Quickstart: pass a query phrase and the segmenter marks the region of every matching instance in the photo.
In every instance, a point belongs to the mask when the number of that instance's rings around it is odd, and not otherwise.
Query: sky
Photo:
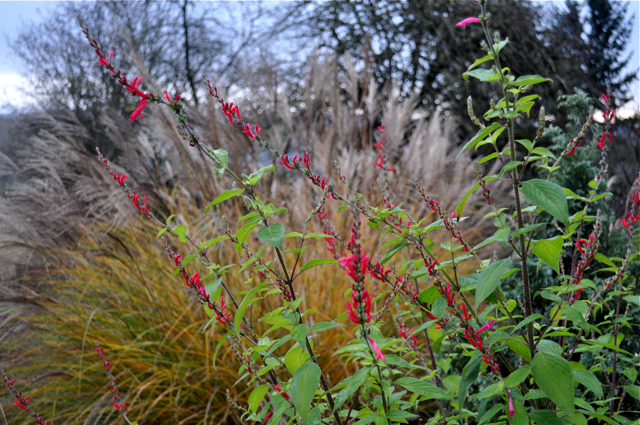
[[[11,99],[22,99],[21,104],[29,103],[21,94],[21,87],[25,87],[26,79],[21,76],[23,70],[20,62],[11,52],[7,40],[16,37],[24,22],[35,21],[40,21],[48,9],[55,7],[56,1],[0,1],[0,27],[2,32],[0,40],[0,113],[5,113],[9,110],[4,105]],[[635,13],[634,26],[630,41],[629,50],[633,52],[629,65],[629,70],[640,70],[640,34],[639,30],[640,24],[640,0],[624,0],[628,5],[629,16]],[[630,112],[640,107],[640,83],[636,81],[633,89],[635,100],[625,108]],[[563,3],[559,2],[547,1],[547,3]],[[640,81],[640,71],[638,75]]]

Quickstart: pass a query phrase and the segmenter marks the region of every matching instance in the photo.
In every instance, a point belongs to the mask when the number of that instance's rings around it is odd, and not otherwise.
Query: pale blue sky
[[[0,42],[0,105],[9,93],[14,90],[14,86],[20,83],[21,64],[10,52],[7,42],[7,37],[11,38],[16,36],[24,21],[40,21],[43,12],[50,8],[55,6],[56,1],[0,1],[0,27],[2,31]],[[631,39],[631,44],[629,49],[633,51],[633,55],[629,64],[630,70],[640,70],[640,36],[639,32],[640,22],[640,0],[625,0],[629,5],[629,15],[635,14],[634,27]],[[634,88],[635,104],[640,106],[640,86],[637,81]],[[562,2],[552,2],[561,4]]]

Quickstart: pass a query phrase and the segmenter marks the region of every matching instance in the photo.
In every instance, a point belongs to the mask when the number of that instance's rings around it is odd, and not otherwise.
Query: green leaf
[[[622,298],[624,299],[624,300],[630,303],[633,303],[640,307],[640,295],[629,295]]]
[[[573,307],[569,306],[563,306],[562,309],[563,313],[573,322],[584,329],[585,331],[589,332],[590,330],[589,326],[584,318],[583,314],[579,311]]]
[[[479,356],[480,352],[476,351],[463,370],[461,381],[460,381],[458,393],[459,409],[462,409],[463,404],[466,397],[466,392],[469,387],[474,383],[478,376],[480,368],[480,360]],[[476,357],[476,353],[478,354]]]
[[[289,393],[292,402],[301,416],[306,421],[311,404],[320,381],[321,371],[318,365],[314,361],[309,361],[298,368],[294,374],[291,382],[292,382]]]
[[[427,305],[430,309],[433,304],[435,300],[441,297],[441,295],[438,291],[438,287],[434,285],[423,291],[422,291],[418,297],[418,300],[422,303]]]
[[[475,146],[479,142],[489,136],[492,132],[501,127],[501,123],[494,122],[491,126],[481,129],[477,133],[470,141],[465,144],[465,145],[456,156],[456,165],[460,155],[465,151]]]
[[[624,387],[626,391],[629,395],[637,400],[640,400],[640,386],[632,385],[628,385]]]
[[[301,347],[296,345],[292,348],[289,351],[286,355],[284,361],[285,365],[291,374],[294,374],[298,368],[306,362],[310,357],[308,353]]]
[[[467,69],[467,73],[481,64],[492,59],[493,59],[492,53],[487,55],[481,58],[475,60],[475,62]]]
[[[493,406],[493,407],[482,415],[478,422],[478,425],[482,425],[492,419],[495,414],[497,413],[505,407],[503,404],[499,403],[494,405]]]
[[[512,388],[524,381],[530,372],[531,368],[531,365],[525,365],[525,366],[517,369],[508,376],[505,382],[506,387]]]
[[[537,147],[531,152],[534,154],[543,156],[547,156],[555,159],[557,157],[547,149],[542,147]]]
[[[510,83],[510,85],[518,87],[520,86],[537,84],[548,81],[552,81],[551,79],[540,77],[542,76],[536,75],[525,75],[527,76],[522,76],[520,77],[516,80]]]
[[[559,220],[568,228],[570,224],[569,219],[568,205],[565,193],[560,186],[554,183],[539,179],[534,179],[523,182],[522,191],[528,200],[540,207]]]
[[[326,264],[338,264],[338,261],[334,259],[316,259],[310,261],[305,264],[300,268],[300,272],[302,272],[306,270],[315,266]]]
[[[372,368],[371,366],[361,368],[348,379],[348,383],[346,392],[347,398],[351,398],[352,396],[359,387],[365,383],[369,373]]]
[[[521,337],[512,337],[512,339],[505,342],[505,344],[521,357],[529,362],[531,361],[531,357],[528,345],[525,342],[523,345],[524,339]],[[522,342],[516,342],[520,340]]]
[[[522,234],[526,234],[530,232],[540,226],[548,224],[549,223],[538,223],[529,225],[515,231],[512,235],[514,239],[520,235]]]
[[[269,282],[262,282],[254,288],[246,295],[241,303],[238,308],[236,314],[234,318],[234,330],[237,337],[239,338],[240,336],[241,327],[245,310],[250,305],[253,300],[254,295],[262,290],[267,286],[272,284]]]
[[[275,172],[275,168],[273,164],[263,167],[256,172],[248,176],[244,181],[246,183],[250,185],[255,186],[262,178],[267,171],[271,171]]]
[[[562,251],[563,239],[559,236],[552,239],[538,240],[532,250],[532,253],[558,273],[559,273],[559,267],[560,255]]]
[[[496,72],[495,68],[490,69],[477,69],[463,73],[464,80],[468,80],[469,75],[470,76],[485,82],[496,81],[500,78]]]
[[[270,387],[267,385],[261,385],[253,389],[248,399],[248,406],[251,412],[256,413],[257,410],[261,402],[268,391]]]
[[[322,322],[312,325],[308,332],[310,333],[313,332],[319,332],[330,329],[332,328],[341,326],[343,327],[346,325],[336,322]]]
[[[599,399],[603,397],[602,385],[594,374],[585,370],[573,370],[573,376],[575,379],[577,381],[595,394]]]
[[[285,231],[284,224],[276,223],[270,226],[261,228],[258,232],[257,235],[258,238],[274,246],[282,251],[283,249],[283,243]]]
[[[223,192],[215,199],[207,205],[204,211],[207,213],[209,209],[213,206],[218,204],[228,199],[232,198],[241,194],[244,192],[244,189],[235,189],[233,190],[228,190]]]
[[[532,364],[532,374],[535,382],[548,398],[567,414],[572,421],[575,421],[574,410],[574,400],[573,371],[570,363],[559,355],[543,352],[538,352],[533,359]]]
[[[218,343],[214,351],[213,359],[212,364],[213,368],[217,371],[216,365],[216,361],[217,355],[224,342],[228,337],[231,333],[231,331],[229,331],[222,336],[218,342]]]
[[[554,412],[547,410],[537,410],[529,413],[529,417],[536,422],[541,425],[563,425],[564,423]]]
[[[490,265],[481,271],[478,280],[476,287],[475,300],[475,307],[477,308],[480,304],[483,301],[495,291],[499,284],[502,276],[509,268],[510,259],[505,259]]]
[[[397,244],[386,253],[385,254],[380,261],[380,264],[384,264],[403,248],[409,245],[407,242],[401,242]]]
[[[161,238],[159,237],[162,236],[168,229],[169,228],[164,228],[160,230],[157,235],[157,238]]]
[[[227,167],[229,163],[228,155],[228,151],[222,149],[218,149],[213,151],[208,151],[213,154],[216,165],[220,168],[214,168],[213,171],[218,171],[221,176],[224,172]]]
[[[411,377],[404,377],[395,381],[395,383],[411,392],[434,399],[440,399],[453,401],[453,397],[448,393],[441,389],[427,382]]]
[[[442,298],[437,298],[434,302],[431,308],[431,311],[433,315],[439,318],[441,318],[444,312],[447,305],[447,303],[445,299],[441,297]]]
[[[455,210],[456,216],[457,219],[460,220],[461,215],[464,208],[470,196],[480,187],[479,184],[477,184],[474,186],[465,194]]]
[[[291,330],[291,335],[294,340],[300,344],[300,346],[306,349],[306,345],[307,329],[306,325],[303,323],[293,327]]]

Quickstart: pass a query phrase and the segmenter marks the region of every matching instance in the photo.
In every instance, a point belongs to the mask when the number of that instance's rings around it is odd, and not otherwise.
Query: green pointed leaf
[[[248,406],[251,412],[256,413],[257,410],[261,402],[268,391],[270,387],[267,385],[261,385],[253,389],[248,399]]]
[[[305,264],[300,268],[300,272],[302,272],[308,269],[319,265],[328,264],[338,264],[338,261],[334,259],[316,259],[310,261]]]
[[[632,385],[628,385],[624,387],[626,391],[629,395],[637,400],[640,400],[640,386]]]
[[[476,184],[465,194],[460,202],[456,208],[455,213],[456,213],[456,217],[459,221],[464,208],[470,196],[480,187],[479,184]]]
[[[276,223],[270,226],[261,228],[258,232],[257,235],[258,238],[274,246],[282,251],[283,249],[283,243],[285,232],[284,224]]]
[[[520,77],[516,80],[510,83],[510,85],[518,87],[521,86],[538,84],[543,82],[552,81],[551,79],[545,78],[538,75],[528,75]]]
[[[512,339],[505,342],[506,345],[510,348],[517,354],[529,362],[531,361],[530,351],[528,346],[525,342],[523,345],[524,339],[521,337],[512,337]],[[514,341],[516,340],[521,341],[521,342]]]
[[[268,282],[262,282],[254,288],[245,296],[243,300],[239,306],[234,319],[234,332],[239,339],[243,317],[245,311],[248,307],[254,300],[254,295],[256,294],[272,283]]]
[[[508,376],[505,382],[505,384],[508,388],[512,388],[524,381],[530,372],[531,368],[531,365],[526,365],[518,369],[517,369]]]
[[[344,327],[345,325],[342,324],[337,322],[321,322],[319,323],[313,324],[309,330],[309,333],[314,332],[319,332],[330,329],[336,327],[340,327],[340,326]]]
[[[292,348],[289,351],[286,355],[284,361],[285,365],[291,374],[294,374],[299,367],[304,364],[310,357],[308,353],[300,346],[297,345]]]
[[[502,275],[509,269],[510,259],[505,259],[490,265],[481,271],[478,280],[476,287],[475,300],[475,304],[476,308],[489,296],[492,294],[499,285]]]
[[[603,391],[602,386],[600,382],[594,374],[585,370],[573,370],[573,376],[575,379],[577,381],[595,394],[599,398],[603,398]]]
[[[411,392],[434,399],[440,399],[453,401],[453,397],[448,393],[432,384],[412,377],[404,377],[395,381],[395,383]]]
[[[571,365],[567,360],[556,354],[545,352],[538,352],[533,359],[531,371],[535,382],[548,398],[567,414],[572,421],[574,421],[574,400],[573,371]]]
[[[562,250],[563,241],[561,237],[557,237],[552,239],[538,240],[532,250],[532,253],[558,273],[559,273],[559,263]]]
[[[563,425],[564,423],[554,412],[547,410],[537,410],[530,413],[529,417],[540,425]]]
[[[207,205],[205,209],[205,213],[207,213],[209,209],[213,206],[226,200],[232,198],[241,194],[244,192],[244,189],[235,189],[233,190],[228,190],[223,192],[215,199]]]
[[[554,183],[539,179],[533,179],[524,182],[522,186],[522,191],[526,198],[534,204],[543,209],[563,223],[567,227],[569,227],[569,218],[568,205],[565,193],[561,187]]]
[[[480,368],[480,352],[476,351],[463,370],[461,381],[460,381],[458,393],[459,409],[462,409],[463,404],[466,397],[466,392],[469,387],[474,383],[478,376]]]
[[[314,361],[309,361],[298,368],[293,376],[289,393],[292,402],[301,416],[306,421],[312,401],[314,397],[320,381],[321,371],[318,365]]]
[[[467,81],[469,76],[473,77],[482,81],[488,82],[493,81],[498,81],[499,77],[496,72],[495,68],[489,69],[483,69],[481,68],[470,71],[464,73],[463,76]]]
[[[468,142],[465,145],[459,152],[456,157],[456,165],[460,155],[465,151],[474,147],[478,143],[483,140],[487,137],[494,131],[501,127],[501,123],[494,122],[491,126],[480,129],[474,137]]]

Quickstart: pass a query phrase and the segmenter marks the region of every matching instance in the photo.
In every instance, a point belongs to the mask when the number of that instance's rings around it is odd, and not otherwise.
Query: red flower
[[[476,23],[480,22],[478,18],[476,17],[469,17],[457,23],[456,26],[461,26],[465,29],[467,24]]]
[[[15,400],[14,402],[14,406],[15,405],[23,410],[27,411],[27,408],[23,405],[21,404],[21,400]]]
[[[376,354],[376,359],[379,360],[386,361],[386,359],[382,353],[381,350],[374,340],[372,338],[368,338],[370,343],[371,343],[372,347]]]
[[[147,98],[142,98],[139,103],[137,107],[130,117],[130,121],[133,122],[139,117],[142,118],[146,118],[140,114],[149,102],[145,99]]]
[[[255,138],[256,138],[251,129],[251,125],[249,124],[245,124],[247,125],[242,126],[242,131],[243,133],[248,135],[251,139],[255,140]]]
[[[138,96],[142,97],[143,99],[147,99],[148,95],[143,92],[139,89],[139,85],[140,86],[142,81],[142,77],[136,77],[126,86],[126,90],[131,93]]]
[[[347,315],[351,321],[355,324],[360,324],[360,321],[358,311],[358,306],[359,304],[356,297],[356,291],[353,291],[351,295],[352,295],[352,304],[346,304],[345,306],[347,310]],[[372,301],[369,293],[366,289],[362,291],[362,296],[361,303],[364,304],[364,311],[366,314],[366,322],[369,323],[371,319],[371,313]]]

